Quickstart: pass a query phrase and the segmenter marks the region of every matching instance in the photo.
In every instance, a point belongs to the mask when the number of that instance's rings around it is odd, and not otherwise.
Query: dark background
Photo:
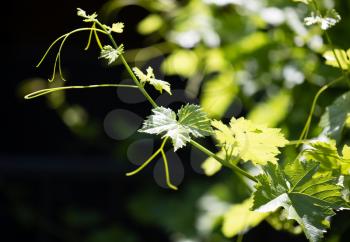
[[[81,26],[81,19],[76,16],[76,6],[91,11],[100,9],[104,1],[45,1],[41,0],[27,1],[13,1],[2,9],[2,35],[1,39],[2,53],[1,103],[3,108],[1,119],[0,174],[0,241],[102,241],[169,241],[168,233],[156,224],[145,224],[131,217],[127,211],[130,198],[139,193],[156,194],[166,198],[165,203],[170,200],[181,199],[192,190],[185,185],[190,181],[199,182],[205,185],[209,179],[192,171],[188,164],[184,164],[186,174],[181,191],[175,193],[159,187],[154,182],[148,170],[137,176],[130,178],[125,178],[124,173],[133,167],[125,159],[122,143],[113,140],[103,133],[103,120],[107,113],[118,107],[130,108],[144,117],[149,110],[135,105],[128,106],[117,99],[113,89],[101,89],[70,93],[67,97],[69,101],[83,106],[94,119],[97,129],[102,132],[94,139],[85,139],[71,132],[64,124],[55,110],[49,107],[44,97],[26,101],[18,90],[22,81],[31,78],[46,78],[51,75],[53,56],[49,57],[39,69],[34,67],[50,43],[61,34]],[[94,50],[83,52],[87,34],[81,37],[74,37],[65,48],[62,59],[64,68],[69,78],[77,84],[87,82],[91,84],[113,79],[121,75],[122,71],[107,69],[96,60],[98,52]],[[272,229],[264,223],[245,237],[246,241],[266,241],[267,237],[274,241],[304,241],[303,237],[294,237]],[[129,26],[134,26],[145,14],[142,10],[136,8],[121,12],[118,16],[119,21],[127,22]],[[131,27],[126,30],[125,39],[129,48],[142,47],[140,38]],[[337,218],[340,222],[346,215],[338,214]],[[154,213],[162,213],[162,210],[155,210]]]

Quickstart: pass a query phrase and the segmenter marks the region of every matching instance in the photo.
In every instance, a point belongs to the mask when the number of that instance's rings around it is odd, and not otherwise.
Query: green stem
[[[212,152],[201,145],[195,141],[194,140],[190,140],[190,143],[204,153],[209,156],[212,157],[221,163],[225,166],[228,167],[234,171],[241,174],[251,180],[255,182],[258,182],[256,178],[248,173],[237,166],[227,162],[223,159],[222,159]]]
[[[26,99],[31,99],[44,95],[54,92],[59,91],[74,89],[96,88],[105,87],[117,87],[134,88],[138,88],[138,87],[134,85],[114,84],[100,84],[96,85],[80,86],[70,86],[51,88],[43,89],[33,92],[29,94],[24,97]]]
[[[152,98],[147,92],[138,80],[129,65],[126,61],[123,55],[121,53],[120,58],[127,71],[135,83],[139,88],[142,93],[151,104],[155,109],[158,106],[154,100]],[[103,31],[105,31],[113,45],[117,50],[118,46],[113,37],[111,33],[109,33],[107,29],[98,21],[96,23],[101,27]]]
[[[228,163],[201,145],[193,140],[191,140],[190,143],[209,156],[213,157],[214,158],[224,165],[230,168],[234,171],[239,173],[251,180],[255,182],[258,182],[256,178],[245,171],[241,169],[235,165]],[[140,83],[123,56],[124,55],[120,55],[121,60],[126,69],[142,93],[151,104],[154,108],[159,106],[156,103],[150,96],[144,88]],[[102,28],[102,30],[106,32],[114,47],[114,48],[118,48],[118,46],[115,41],[111,33],[109,33],[105,27],[101,23],[97,21],[96,23]]]
[[[309,143],[313,140],[308,140],[304,139],[306,140],[294,140],[288,141],[288,144],[287,142],[286,146],[293,145],[299,145],[301,143]]]

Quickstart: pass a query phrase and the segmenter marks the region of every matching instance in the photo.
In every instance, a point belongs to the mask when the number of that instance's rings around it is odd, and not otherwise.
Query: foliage
[[[258,125],[253,123],[249,120],[242,118],[236,119],[232,118],[230,122],[230,128],[219,121],[213,121],[212,124],[215,129],[215,136],[221,146],[222,146],[226,153],[226,159],[230,160],[234,157],[239,157],[244,161],[251,161],[255,164],[265,165],[269,161],[277,164],[277,160],[276,156],[280,153],[277,147],[284,147],[288,142],[280,132],[280,130],[275,128],[268,128],[263,125]]]
[[[350,92],[348,92],[338,97],[334,102],[334,103],[327,107],[325,112],[322,116],[320,121],[320,125],[323,129],[323,133],[339,141],[341,137],[342,132],[347,121],[349,110],[350,112]]]
[[[254,193],[254,200],[253,209],[263,212],[272,212],[276,210],[280,207],[284,208],[288,218],[295,220],[301,225],[307,238],[311,241],[319,241],[323,236],[325,229],[329,227],[329,223],[326,218],[334,215],[333,210],[343,209],[348,206],[342,197],[342,186],[338,184],[337,178],[328,175],[320,176],[314,179],[314,176],[319,168],[319,163],[311,161],[305,164],[297,161],[287,165],[283,170],[275,164],[269,163],[263,168],[264,173],[256,177],[259,182],[256,186],[256,190]]]
[[[227,237],[241,235],[264,220],[269,221],[276,229],[281,228],[293,232],[299,225],[310,242],[319,241],[329,226],[329,218],[338,210],[348,208],[348,182],[342,183],[349,178],[350,148],[345,144],[340,155],[338,149],[347,141],[343,131],[349,122],[349,92],[337,98],[325,111],[321,118],[320,125],[323,130],[321,134],[312,124],[313,115],[320,116],[320,108],[316,105],[320,95],[336,83],[348,81],[349,51],[335,48],[327,31],[341,22],[340,14],[332,7],[322,5],[316,0],[293,0],[304,6],[293,8],[286,4],[283,10],[266,6],[258,0],[240,1],[192,0],[183,5],[170,1],[134,1],[151,13],[136,26],[140,34],[157,36],[166,42],[153,44],[163,47],[161,54],[168,53],[160,68],[168,75],[178,75],[188,79],[185,89],[187,96],[200,97],[200,106],[187,103],[176,112],[169,107],[160,107],[148,92],[146,84],[153,86],[159,93],[172,94],[170,83],[156,78],[152,67],[148,67],[144,73],[139,67],[130,68],[131,51],[124,50],[124,45],[114,36],[123,32],[124,24],[118,21],[109,26],[101,23],[96,12],[90,15],[78,8],[77,14],[91,27],[76,29],[60,37],[51,45],[38,65],[39,66],[55,44],[61,42],[55,61],[51,82],[55,79],[57,67],[62,79],[61,52],[67,38],[76,33],[89,31],[88,50],[93,36],[101,51],[100,58],[106,59],[109,64],[122,64],[136,85],[110,84],[45,88],[27,95],[27,99],[63,90],[100,87],[116,87],[137,88],[153,107],[151,115],[146,118],[140,132],[150,134],[161,135],[162,144],[147,160],[134,171],[127,173],[128,176],[136,174],[149,164],[157,155],[161,155],[164,163],[166,181],[169,188],[178,189],[171,183],[165,148],[167,141],[171,140],[174,151],[187,146],[194,146],[208,156],[202,167],[207,175],[213,175],[225,166],[231,169],[240,180],[239,186],[226,185],[235,191],[244,190],[231,206],[213,194],[211,202],[219,204],[216,212],[207,209],[205,218],[210,220],[210,226],[205,226],[208,239],[215,223],[222,223],[222,232]],[[301,84],[320,88],[312,102],[309,114],[299,140],[290,142],[284,137],[302,126],[299,120],[306,118],[304,107],[298,102],[310,102],[310,91]],[[223,118],[239,97],[243,100],[245,109],[251,110],[247,119],[230,116],[230,125],[209,118]],[[216,154],[193,139],[214,135],[216,144],[220,149]],[[326,69],[318,57],[324,55],[325,64],[339,69],[342,75],[336,79],[336,69]],[[111,12],[114,1],[103,7]],[[151,55],[148,51],[153,48],[145,49],[145,61]],[[307,140],[310,130],[316,141]],[[105,40],[102,35],[108,37],[109,44],[101,45]],[[275,127],[282,123],[283,131]],[[227,12],[219,11],[227,5]],[[323,35],[328,43],[327,47],[323,42]],[[123,2],[118,8],[129,5]],[[281,216],[276,220],[276,214],[280,214],[282,208]],[[306,144],[300,149],[301,142]],[[297,227],[290,220],[296,221]],[[257,105],[262,99],[266,101]]]
[[[201,110],[199,106],[191,104],[187,104],[187,105],[180,108],[177,113],[178,120],[177,121],[175,112],[168,108],[160,107],[153,109],[153,115],[149,116],[145,121],[142,128],[138,131],[153,134],[158,134],[165,133],[163,137],[171,137],[174,148],[174,151],[186,145],[186,143],[190,141],[190,136],[192,135],[195,137],[202,137],[210,135],[212,131],[210,124],[210,120],[207,118],[205,113]]]

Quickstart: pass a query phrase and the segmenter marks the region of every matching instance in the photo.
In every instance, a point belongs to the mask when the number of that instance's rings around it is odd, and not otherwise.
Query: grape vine
[[[117,84],[106,84],[79,86],[68,86],[43,89],[26,95],[24,99],[31,99],[58,91],[80,89],[110,87],[117,88],[136,88],[143,94],[152,107],[150,114],[144,121],[142,127],[139,132],[160,136],[162,142],[160,147],[141,165],[134,171],[127,173],[127,176],[135,175],[152,162],[159,154],[164,162],[166,182],[169,188],[175,190],[179,189],[171,182],[167,156],[164,149],[169,140],[176,151],[188,145],[192,145],[209,157],[202,165],[206,173],[212,175],[224,166],[255,184],[250,198],[230,212],[238,210],[252,216],[241,225],[242,229],[254,226],[271,215],[277,210],[282,209],[287,220],[293,220],[297,222],[308,239],[312,242],[320,241],[326,230],[330,226],[329,219],[337,211],[350,208],[347,192],[348,188],[344,183],[344,179],[349,179],[350,169],[350,147],[344,144],[340,155],[338,152],[342,131],[349,121],[350,105],[350,93],[346,93],[337,99],[326,110],[321,119],[322,139],[308,140],[309,132],[314,111],[320,95],[333,85],[342,81],[349,81],[350,57],[350,50],[335,49],[327,30],[337,24],[341,19],[340,15],[333,9],[323,13],[315,0],[293,0],[297,2],[302,2],[313,9],[309,17],[304,18],[305,26],[318,25],[323,32],[330,47],[323,55],[326,60],[326,64],[341,69],[341,76],[325,85],[317,92],[312,103],[309,114],[299,139],[295,141],[287,141],[280,129],[256,123],[242,117],[237,119],[232,117],[229,124],[225,124],[221,121],[210,119],[201,106],[192,104],[183,105],[179,110],[175,111],[167,107],[159,106],[147,91],[149,87],[172,96],[171,83],[156,78],[152,66],[143,71],[137,67],[131,67],[124,56],[124,44],[118,42],[118,35],[123,33],[124,23],[118,22],[108,26],[100,22],[96,13],[88,14],[78,7],[77,13],[90,27],[79,28],[61,36],[53,42],[37,65],[39,67],[53,47],[60,42],[54,63],[52,76],[48,81],[53,82],[58,68],[59,77],[64,80],[61,64],[61,52],[67,39],[73,34],[89,31],[89,38],[85,50],[89,49],[92,39],[96,41],[101,51],[99,58],[106,60],[110,65],[120,59],[135,85]],[[284,163],[279,161],[279,155],[286,146],[297,145],[304,144],[296,158]],[[219,153],[214,153],[199,143],[194,139],[208,136],[215,136],[216,143],[220,149]],[[242,165],[247,163],[261,171],[258,175],[254,175]],[[104,44],[98,36],[102,34],[109,38],[110,43]]]

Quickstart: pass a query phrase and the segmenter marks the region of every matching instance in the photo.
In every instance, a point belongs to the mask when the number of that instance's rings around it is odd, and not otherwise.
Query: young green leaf
[[[264,125],[259,125],[243,118],[236,119],[232,118],[230,122],[230,128],[219,121],[213,121],[212,124],[215,129],[215,135],[220,145],[226,150],[230,150],[234,156],[239,156],[244,161],[251,161],[256,164],[265,164],[269,161],[273,163],[277,162],[276,156],[280,153],[278,149],[280,147],[284,147],[288,142],[280,131],[280,129],[274,128],[268,128]]]
[[[124,23],[120,22],[116,22],[118,23],[113,23],[112,26],[111,31],[117,33],[122,33],[124,28]]]
[[[112,46],[108,45],[103,46],[102,51],[101,49],[100,57],[98,58],[102,58],[108,60],[108,64],[111,64],[116,61],[116,59],[123,53],[124,47],[122,43],[117,49],[114,49]]]
[[[333,50],[329,50],[324,53],[323,56],[326,60],[325,64],[335,67],[340,68],[344,70],[348,70],[350,66],[350,49],[349,49],[346,51],[342,49],[334,49],[334,53]],[[339,63],[338,64],[337,57],[339,61]],[[334,54],[335,51],[335,56]],[[340,67],[339,65],[340,62]]]
[[[82,21],[87,22],[92,22],[96,21],[96,19],[98,15],[95,13],[94,13],[90,15],[87,14],[86,11],[80,8],[77,8],[77,14],[80,18],[81,17],[85,19]]]
[[[327,107],[325,113],[322,115],[321,120],[319,124],[323,129],[323,133],[328,136],[337,140],[338,141],[340,140],[341,134],[346,123],[346,121],[350,112],[350,92],[347,92],[335,100],[331,105]]]
[[[175,151],[180,148],[184,146],[187,142],[191,140],[190,135],[197,137],[202,137],[210,135],[212,131],[210,124],[210,121],[205,114],[198,105],[191,104],[187,104],[178,110],[177,117],[175,112],[168,108],[162,107],[157,107],[152,110],[153,114],[148,116],[139,132],[143,132],[151,134],[163,134],[163,137],[167,137],[171,138]]]
[[[133,70],[135,74],[138,78],[139,79],[141,84],[143,84],[147,82],[150,84],[157,90],[161,93],[164,90],[170,94],[171,96],[172,94],[170,89],[170,85],[168,82],[156,79],[153,70],[153,68],[149,67],[148,67],[146,71],[148,73],[144,74],[139,68],[135,67],[134,66]]]
[[[301,226],[307,238],[312,242],[318,241],[322,238],[325,231],[329,226],[327,217],[335,215],[334,210],[348,208],[348,204],[342,199],[342,187],[338,184],[338,179],[329,175],[323,176],[318,176],[316,180],[313,177],[319,168],[319,163],[311,162],[304,164],[297,160],[292,163],[288,164],[283,171],[277,164],[269,163],[263,167],[263,174],[256,176],[258,183],[256,186],[256,190],[253,195],[254,199],[253,209],[262,212],[272,212],[281,207],[285,209],[288,219],[293,219]]]

